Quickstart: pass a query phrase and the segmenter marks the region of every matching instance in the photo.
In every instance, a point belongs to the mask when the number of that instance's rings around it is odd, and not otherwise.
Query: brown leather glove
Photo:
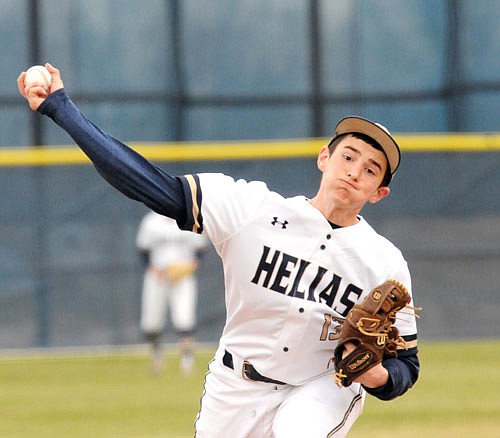
[[[411,298],[405,286],[394,280],[388,280],[370,292],[361,303],[357,304],[350,310],[345,319],[336,318],[340,324],[337,328],[338,342],[333,359],[336,372],[335,378],[338,385],[347,387],[359,376],[382,361],[383,357],[397,357],[396,350],[398,346],[404,346],[405,342],[399,335],[397,328],[393,327],[396,312],[409,304]],[[346,342],[352,344],[356,347],[348,354],[344,354]]]

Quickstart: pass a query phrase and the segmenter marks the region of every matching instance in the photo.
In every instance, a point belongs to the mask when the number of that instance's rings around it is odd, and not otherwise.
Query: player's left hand
[[[361,384],[369,388],[376,388],[386,384],[389,378],[389,374],[386,368],[379,363],[362,374],[357,378],[352,381]],[[355,349],[355,345],[351,343],[345,343],[345,349],[342,355],[343,359]]]
[[[50,94],[64,87],[59,70],[46,62],[45,66],[51,75],[51,85],[48,93],[41,85],[34,85],[25,87],[24,81],[26,73],[24,70],[17,79],[18,88],[20,93],[28,102],[31,109],[36,111],[46,98]]]
[[[336,383],[340,386],[347,387],[354,381],[372,388],[379,387],[388,382],[389,376],[388,371],[382,365],[384,358],[397,358],[397,348],[406,348],[406,343],[394,325],[398,311],[408,306],[411,300],[411,295],[403,284],[393,279],[389,279],[369,292],[362,301],[354,305],[349,311],[345,318],[338,318],[339,324],[335,329],[337,344],[334,350],[333,362],[336,370],[335,377]]]

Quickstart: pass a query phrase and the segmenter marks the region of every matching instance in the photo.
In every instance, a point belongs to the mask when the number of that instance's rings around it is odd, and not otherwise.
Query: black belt
[[[279,381],[263,376],[259,373],[257,371],[249,362],[245,361],[244,360],[243,365],[242,373],[245,378],[252,381],[271,383],[281,385],[285,385],[286,383]],[[225,352],[222,360],[224,365],[229,368],[234,370],[234,366],[232,354],[225,350]]]

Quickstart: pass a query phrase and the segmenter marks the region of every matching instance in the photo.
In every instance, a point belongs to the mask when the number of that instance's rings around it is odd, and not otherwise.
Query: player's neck
[[[329,205],[322,204],[317,197],[310,199],[309,203],[320,211],[330,223],[332,223],[340,227],[345,227],[357,224],[359,221],[358,215],[359,213],[359,209],[343,208],[337,206]]]

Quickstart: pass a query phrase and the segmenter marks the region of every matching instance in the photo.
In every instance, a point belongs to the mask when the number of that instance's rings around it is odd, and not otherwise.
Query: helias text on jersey
[[[316,302],[325,302],[331,309],[340,290],[341,277],[334,273],[329,274],[327,269],[321,266],[314,265],[310,262],[271,248],[263,246],[262,254],[254,276],[251,281],[256,284],[271,290],[288,296]],[[345,316],[352,307],[362,293],[362,289],[352,284],[348,284],[343,291],[338,301],[342,306],[333,309]],[[305,278],[312,279],[306,282]]]

